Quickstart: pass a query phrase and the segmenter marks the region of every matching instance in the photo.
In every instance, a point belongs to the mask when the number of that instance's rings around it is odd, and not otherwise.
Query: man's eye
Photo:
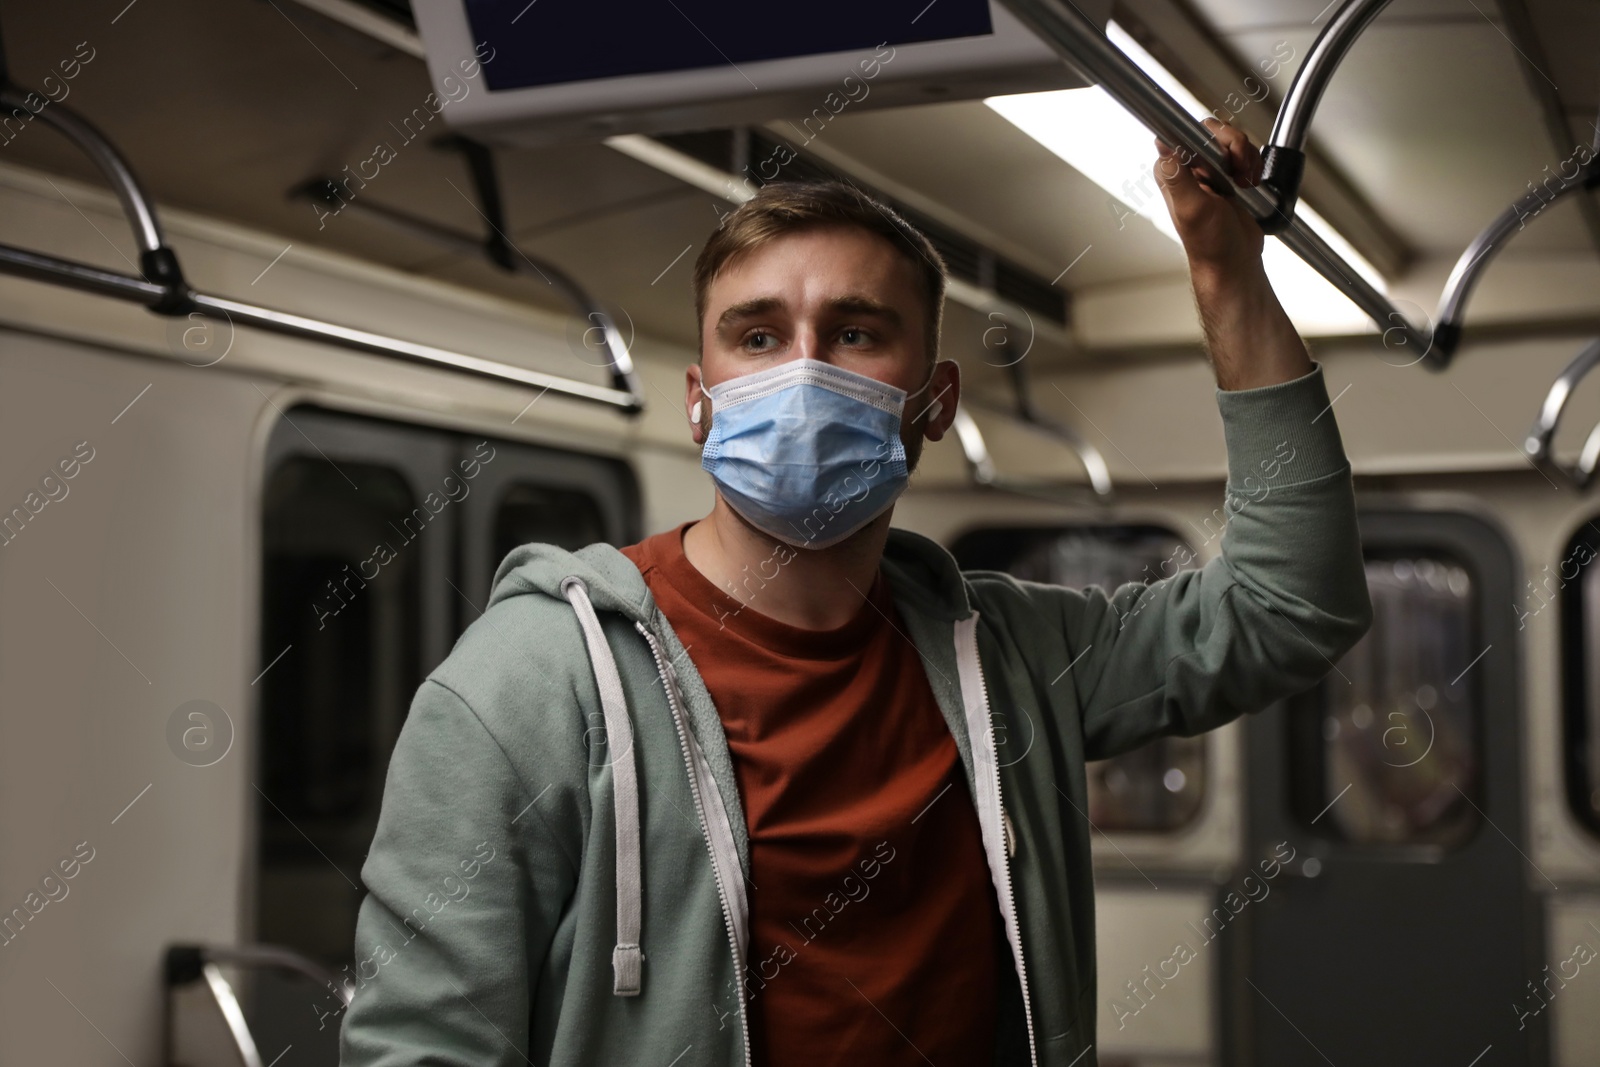
[[[769,347],[772,340],[772,335],[763,331],[756,331],[747,336],[745,343],[745,347],[753,349],[759,349]]]
[[[868,338],[864,331],[858,328],[848,328],[841,332],[840,338],[842,342],[848,345],[853,345],[867,342]]]

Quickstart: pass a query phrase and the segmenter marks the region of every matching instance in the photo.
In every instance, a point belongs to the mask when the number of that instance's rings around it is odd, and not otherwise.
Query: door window
[[[1558,565],[1546,566],[1527,582],[1514,609],[1520,628],[1526,628],[1531,618],[1547,611],[1561,610],[1563,618],[1566,782],[1569,803],[1576,817],[1594,833],[1600,834],[1600,567],[1594,564],[1600,556],[1600,530],[1592,520],[1579,529]]]
[[[1182,538],[1156,527],[1096,525],[1039,529],[991,529],[971,532],[958,540],[952,551],[963,568],[1001,570],[1020,579],[1077,588],[1097,585],[1108,592],[1125,583],[1153,581],[1177,572],[1177,560],[1194,558]],[[1204,795],[1206,739],[1202,737],[1164,737],[1117,757],[1087,763],[1090,822],[1102,831],[1171,832],[1189,824],[1199,813]]]
[[[406,476],[390,466],[346,460],[335,466],[319,457],[290,456],[271,473],[265,491],[260,697],[261,723],[259,940],[291,945],[327,962],[344,958],[360,897],[358,870],[373,831],[388,755],[403,719],[406,700],[423,678],[419,653],[421,555],[402,551],[380,568],[371,567],[373,545],[398,540],[391,527],[409,516],[417,501]],[[307,923],[294,904],[314,896],[323,921]]]
[[[606,522],[600,504],[592,494],[579,489],[555,487],[531,481],[516,481],[506,487],[496,508],[493,529],[493,558],[500,559],[519,545],[534,542],[551,544],[572,550],[607,539]]]
[[[1471,835],[1480,820],[1476,801],[1481,767],[1478,676],[1471,669],[1484,649],[1475,634],[1476,595],[1470,572],[1448,557],[1415,553],[1368,559],[1365,574],[1374,610],[1373,626],[1306,699],[1290,705],[1296,813],[1307,827],[1345,841],[1377,845],[1457,845]]]

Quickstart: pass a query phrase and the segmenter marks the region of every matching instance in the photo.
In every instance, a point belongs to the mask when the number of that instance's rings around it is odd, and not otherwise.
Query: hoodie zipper
[[[736,970],[736,992],[746,1067],[752,1067],[750,1032],[742,983],[744,964],[729,894],[710,829],[708,816],[702,793],[704,785],[698,772],[690,746],[682,701],[676,679],[676,672],[664,657],[656,636],[640,621],[634,624],[649,646],[668,699],[691,787],[691,791],[705,842],[711,858],[714,877]]]
[[[967,680],[975,678],[979,707],[985,724],[984,735],[987,755],[993,777],[992,799],[994,804],[993,835],[1000,851],[1001,897],[999,902],[1008,931],[1015,933],[1015,959],[1024,1006],[1031,1065],[1038,1067],[1039,1062],[1035,1036],[1035,1030],[1018,911],[1016,907],[1005,821],[1001,780],[989,697],[978,654],[977,629],[978,616],[975,612],[955,624],[955,643],[959,678],[965,691]],[[969,736],[974,734],[969,715],[968,722]],[[972,736],[974,747],[978,739]],[[967,697],[963,691],[963,704]]]

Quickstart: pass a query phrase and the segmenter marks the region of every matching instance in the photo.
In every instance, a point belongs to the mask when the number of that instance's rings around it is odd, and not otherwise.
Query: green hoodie
[[[369,891],[360,911],[340,1060],[348,1067],[415,1065],[747,1065],[745,1002],[774,972],[746,959],[748,836],[725,734],[702,680],[633,564],[607,544],[571,553],[546,545],[523,545],[499,566],[489,606],[419,689],[391,760],[379,826],[361,875]],[[1219,394],[1231,472],[1221,558],[1149,584],[1075,590],[960,569],[940,545],[906,531],[891,532],[882,565],[960,753],[1015,967],[1004,973],[995,1063],[1087,1067],[1095,1062],[1095,925],[1085,762],[1125,752],[1162,735],[1197,735],[1311,685],[1364,633],[1371,619],[1348,468],[1319,368],[1292,383]]]

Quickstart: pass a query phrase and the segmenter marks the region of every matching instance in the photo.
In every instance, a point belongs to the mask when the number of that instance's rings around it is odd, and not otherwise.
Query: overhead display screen
[[[490,89],[500,91],[626,76],[691,70],[889,46],[989,35],[992,29],[988,0],[809,0],[805,3],[757,3],[750,0],[661,0],[647,4],[577,0],[466,0],[466,11],[474,41],[492,47],[494,59],[482,67]]]

